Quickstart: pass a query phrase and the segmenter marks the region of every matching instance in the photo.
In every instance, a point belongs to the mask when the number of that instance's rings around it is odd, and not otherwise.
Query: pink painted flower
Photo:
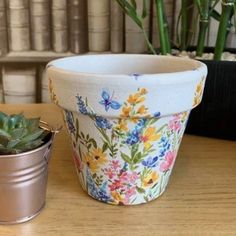
[[[126,199],[128,199],[132,197],[132,196],[136,194],[136,187],[134,186],[132,187],[127,189],[125,196]]]
[[[125,184],[129,182],[129,174],[126,172],[122,172],[119,178],[122,183],[126,183]]]
[[[168,151],[170,152],[166,152],[168,153],[166,154],[164,162],[163,161],[160,165],[160,170],[163,172],[167,171],[168,170],[169,170],[173,163],[175,159],[176,155],[177,154],[173,151]]]
[[[121,168],[121,166],[118,160],[112,160],[111,167],[112,169],[116,171],[116,170]]]
[[[170,121],[168,125],[168,128],[171,130],[178,132],[181,128],[181,124],[179,120],[175,119],[174,119]]]
[[[115,175],[114,171],[110,168],[105,168],[104,171],[105,175],[107,175],[109,179],[112,179]]]
[[[112,182],[113,183],[107,186],[110,188],[110,191],[114,191],[122,187],[122,184],[120,180],[115,180]]]
[[[131,172],[133,173],[129,174],[129,179],[130,183],[133,183],[134,185],[135,182],[139,177],[137,173],[135,172]]]
[[[80,158],[75,150],[76,149],[73,149],[73,153],[72,156],[73,154],[73,159],[76,166],[79,172],[82,172],[83,166],[83,165]]]

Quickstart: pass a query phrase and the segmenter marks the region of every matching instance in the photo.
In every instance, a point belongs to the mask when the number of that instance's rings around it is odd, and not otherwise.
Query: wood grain
[[[228,141],[185,135],[178,156],[167,190],[161,197],[147,204],[128,207],[114,206],[98,202],[85,194],[79,185],[71,156],[69,140],[64,129],[56,138],[50,165],[46,208],[33,220],[27,223],[11,226],[0,226],[0,235],[22,235],[26,236],[51,235],[63,236],[86,235],[146,235],[235,235],[236,231],[236,143]],[[51,104],[38,104],[36,105],[0,105],[0,110],[11,113],[23,111],[27,116],[38,116],[52,124],[62,123],[61,115],[59,109]]]

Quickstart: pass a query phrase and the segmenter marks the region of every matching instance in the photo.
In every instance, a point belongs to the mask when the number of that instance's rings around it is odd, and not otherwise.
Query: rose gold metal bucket
[[[30,220],[40,213],[45,204],[46,191],[48,171],[48,164],[50,159],[51,147],[55,133],[52,132],[46,143],[42,146],[36,149],[19,154],[7,155],[1,155],[0,158],[0,224],[11,224],[24,222]]]

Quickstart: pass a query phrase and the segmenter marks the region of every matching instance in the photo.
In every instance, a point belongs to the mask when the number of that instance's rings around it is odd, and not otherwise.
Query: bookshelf
[[[70,52],[61,53],[57,53],[52,51],[46,51],[42,52],[36,51],[27,51],[23,52],[10,52],[7,54],[1,57],[0,58],[0,63],[6,64],[7,63],[31,63],[29,64],[36,63],[46,63],[52,60],[63,57],[72,56],[78,55]]]

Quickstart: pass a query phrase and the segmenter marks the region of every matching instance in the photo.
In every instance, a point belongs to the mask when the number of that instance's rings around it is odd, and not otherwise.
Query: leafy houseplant
[[[47,169],[50,151],[54,135],[52,131],[47,127],[41,128],[40,122],[39,118],[26,119],[22,114],[10,115],[0,112],[0,187],[1,191],[0,198],[0,224],[6,224],[17,223],[27,221],[37,215],[44,206],[45,200],[47,177]]]
[[[171,54],[171,48],[178,46],[179,50],[187,50],[189,45],[191,34],[189,34],[189,26],[190,16],[189,12],[193,7],[197,7],[199,29],[196,50],[196,54],[197,58],[201,58],[205,49],[205,41],[209,27],[210,18],[213,18],[219,22],[218,32],[214,49],[214,61],[204,61],[208,67],[208,76],[206,82],[205,91],[202,102],[198,108],[192,111],[187,127],[186,132],[203,135],[236,140],[236,135],[234,131],[236,128],[235,122],[233,122],[233,118],[236,113],[235,93],[236,89],[236,84],[233,76],[236,72],[235,62],[221,62],[222,55],[226,42],[230,27],[235,24],[236,18],[236,0],[181,0],[181,9],[177,25],[176,32],[180,32],[180,36],[176,38],[180,40],[171,45],[171,41],[168,30],[168,24],[166,19],[163,0],[153,0],[156,9],[158,30],[160,41],[160,54]],[[136,0],[116,0],[127,15],[131,17],[134,22],[142,29],[144,33],[143,22],[147,15],[147,0],[143,0],[142,13],[138,14]],[[149,38],[145,37],[148,46],[149,52],[155,54],[157,53]],[[220,1],[222,8],[221,14],[214,9]],[[213,92],[213,87],[215,88]]]

